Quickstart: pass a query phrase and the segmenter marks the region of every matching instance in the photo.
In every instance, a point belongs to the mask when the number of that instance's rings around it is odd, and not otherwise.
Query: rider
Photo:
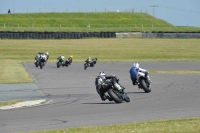
[[[64,54],[61,55],[56,59],[63,63],[64,61],[64,57],[65,59]]]
[[[92,58],[88,57],[85,62],[86,63],[88,64],[91,63],[91,59]]]
[[[103,101],[105,101],[107,98],[109,101],[113,101],[112,100],[109,96],[105,95],[105,92],[108,90],[105,88],[109,87],[108,81],[105,80],[110,79],[111,79],[111,81],[116,88],[120,90],[122,89],[126,89],[124,87],[120,85],[119,80],[115,75],[111,75],[107,76],[104,72],[100,72],[99,75],[103,80],[103,83],[99,85],[99,83],[96,87],[96,89],[102,100]]]
[[[129,70],[131,71],[129,71],[133,86],[134,85],[138,85],[139,83],[138,79],[139,79],[140,76],[147,76],[150,82],[150,80],[149,76],[146,75],[148,75],[148,71],[139,67],[139,63],[134,63],[132,68]]]

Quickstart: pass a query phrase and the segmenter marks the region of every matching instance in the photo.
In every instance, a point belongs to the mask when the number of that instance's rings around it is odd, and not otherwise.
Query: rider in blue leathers
[[[132,81],[133,86],[134,85],[138,85],[139,84],[138,80],[140,76],[146,76],[148,73],[148,71],[139,67],[139,63],[134,63],[132,68],[130,69],[129,74],[130,72],[130,77]],[[148,77],[148,78],[150,82],[149,75]]]

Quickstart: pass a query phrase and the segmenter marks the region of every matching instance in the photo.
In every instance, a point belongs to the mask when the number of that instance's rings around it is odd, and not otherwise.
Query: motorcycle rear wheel
[[[122,99],[119,93],[116,91],[112,89],[109,89],[108,92],[109,96],[117,103],[122,103],[123,100]]]
[[[148,93],[152,91],[151,90],[149,86],[148,88],[145,81],[145,79],[141,79],[140,82],[142,89],[146,92],[144,93]]]

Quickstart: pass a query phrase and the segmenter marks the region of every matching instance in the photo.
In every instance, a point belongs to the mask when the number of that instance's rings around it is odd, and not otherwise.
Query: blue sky
[[[7,13],[8,9],[10,9],[12,13],[15,13],[40,12],[93,12],[98,11],[96,12],[113,11],[117,11],[117,10],[121,12],[134,10],[136,12],[146,12],[151,15],[156,17],[157,18],[162,19],[174,25],[175,26],[199,26],[200,28],[200,0],[0,0],[0,14]],[[152,7],[155,6],[157,7]]]

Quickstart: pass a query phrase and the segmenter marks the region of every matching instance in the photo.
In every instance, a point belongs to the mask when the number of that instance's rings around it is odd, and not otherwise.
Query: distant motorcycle
[[[40,66],[41,70],[43,68],[46,62],[46,58],[45,54],[40,54],[42,55],[37,55],[35,58],[35,65],[36,67]]]
[[[149,74],[145,74],[145,76],[141,76],[139,77],[139,81],[138,88],[140,88],[144,90],[146,94],[147,93],[151,92],[151,81],[148,80],[151,79],[147,76],[149,76]]]
[[[89,63],[84,63],[84,68],[86,71],[87,67],[94,67],[97,62],[97,58],[93,58],[95,59],[91,59],[93,60]]]
[[[70,64],[71,66],[72,60],[67,59],[64,64],[64,66],[68,67]]]
[[[105,88],[106,93],[110,96],[110,98],[116,102],[117,103],[122,103],[123,101],[130,102],[130,98],[128,96],[124,91],[125,88],[123,87],[119,87],[121,88],[120,90],[115,87],[113,86],[115,86],[113,82],[112,83],[112,79],[108,79],[105,81],[108,86]],[[95,78],[95,83],[98,94],[99,93],[101,92],[97,89],[98,87],[96,86],[104,84],[104,82],[102,78],[103,77],[97,76],[96,80]],[[120,86],[119,84],[119,80],[117,83],[118,86]]]
[[[34,63],[37,68],[39,66],[40,56],[41,55],[37,55],[35,58],[35,63]]]
[[[43,53],[40,57],[39,64],[40,68],[42,69],[46,62],[46,57]]]
[[[65,61],[61,58],[59,58],[57,64],[57,68],[60,68],[58,67],[62,66],[65,67],[63,66],[69,67],[67,66],[71,65],[72,61],[68,59]]]
[[[59,59],[57,63],[55,64],[57,64],[57,68],[59,68],[61,65],[64,66],[64,64],[63,60],[61,60]]]

